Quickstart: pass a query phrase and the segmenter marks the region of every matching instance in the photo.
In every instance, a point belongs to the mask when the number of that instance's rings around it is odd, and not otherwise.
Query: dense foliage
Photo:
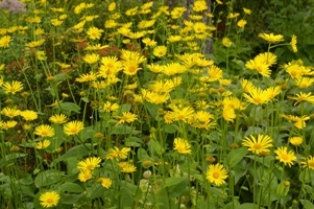
[[[91,1],[1,0],[0,8],[0,207],[9,209],[54,208],[70,209],[75,208],[218,208],[228,209],[277,208],[314,208],[314,137],[313,130],[314,104],[313,85],[314,81],[313,54],[313,1],[280,0],[260,1],[210,1],[206,0],[184,1],[95,0]]]

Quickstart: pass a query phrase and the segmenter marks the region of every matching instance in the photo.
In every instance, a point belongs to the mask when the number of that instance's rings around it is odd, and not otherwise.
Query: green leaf
[[[162,189],[168,189],[169,197],[171,197],[172,198],[181,196],[185,191],[186,188],[188,184],[188,180],[187,177],[171,177],[166,179],[164,185],[163,183]]]
[[[15,159],[27,156],[27,154],[19,153],[11,153],[13,154],[9,154],[5,156],[1,161],[0,159],[0,167],[2,167],[6,166],[11,163],[13,163]]]
[[[243,204],[242,204],[236,207],[235,209],[255,209],[259,207],[255,204],[251,203],[245,203]],[[262,209],[261,207],[260,209]]]
[[[247,152],[247,148],[243,147],[235,149],[232,149],[227,156],[226,161],[230,168],[236,167],[235,166],[246,156]]]
[[[73,193],[80,193],[84,191],[84,189],[82,187],[75,183],[67,182],[63,184],[59,187],[62,192]]]
[[[152,156],[160,157],[163,153],[164,152],[164,148],[162,147],[158,141],[154,140],[150,140],[148,143],[149,149],[151,153]]]
[[[65,193],[61,194],[61,196],[60,203],[63,204],[71,204],[71,205],[76,203],[80,201],[87,201],[85,197],[86,197],[86,194],[85,193],[77,194],[70,194]]]
[[[144,142],[140,139],[136,137],[129,137],[125,139],[125,146],[132,147],[140,147],[143,143]]]
[[[63,155],[59,158],[58,157],[57,161],[63,161],[67,159],[67,158],[74,157],[78,158],[78,159],[90,154],[92,150],[93,145],[89,143],[83,143],[85,144],[78,145],[73,147],[69,150]]]
[[[48,186],[56,183],[59,182],[59,181],[63,175],[63,173],[57,170],[47,170],[39,173],[35,178],[34,183],[37,188]]]
[[[63,102],[59,104],[60,105],[55,106],[55,109],[59,109],[60,110],[73,112],[78,113],[80,113],[80,108],[79,106],[72,102]]]
[[[150,158],[146,150],[145,149],[140,147],[138,150],[137,155],[140,161],[142,161],[142,162],[146,160],[149,160]]]
[[[304,209],[313,209],[314,207],[313,203],[312,203],[308,200],[303,199],[301,200],[300,201],[302,205],[303,205]]]
[[[131,135],[131,134],[135,135],[140,133],[141,132],[134,129],[135,128],[122,124],[121,125],[115,126],[110,133],[110,134],[123,135]]]
[[[158,115],[158,107],[159,109],[158,105],[157,105],[150,103],[146,102],[145,105],[145,109],[146,107],[148,111],[152,117],[152,118],[156,119]]]

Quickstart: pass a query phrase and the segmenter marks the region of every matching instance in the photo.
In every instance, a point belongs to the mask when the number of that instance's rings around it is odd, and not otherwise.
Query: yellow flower
[[[276,158],[281,162],[285,164],[283,165],[288,165],[290,167],[294,164],[294,160],[295,162],[297,158],[296,157],[293,151],[290,150],[289,152],[287,149],[287,147],[279,147],[275,150]]]
[[[119,108],[119,104],[115,103],[110,103],[112,102],[108,101],[103,105],[103,108],[101,108],[107,112],[113,112],[118,110]]]
[[[199,1],[195,1],[193,5],[192,10],[196,12],[201,12],[205,10],[207,10],[207,4],[205,0],[197,0]]]
[[[237,13],[234,13],[232,12],[228,14],[227,18],[232,19],[236,18],[241,14]]]
[[[222,74],[223,74],[221,69],[215,65],[211,65],[208,69],[207,72],[209,76],[208,80],[206,81],[211,82],[216,81],[222,78]]]
[[[108,6],[108,11],[112,12],[113,11],[116,9],[116,2],[111,2]]]
[[[122,49],[121,54],[121,59],[124,61],[133,61],[137,63],[138,64],[144,63],[146,60],[146,59],[143,55],[138,52],[126,50]]]
[[[121,150],[117,147],[112,147],[114,148],[109,148],[108,152],[105,157],[107,159],[114,159],[118,160],[125,159],[127,158],[128,154],[131,150],[131,149],[127,147],[123,147]]]
[[[15,108],[12,108],[6,107],[2,109],[0,113],[3,115],[8,116],[6,117],[12,118],[17,116],[21,114],[20,113],[21,111]]]
[[[6,48],[10,46],[9,45],[12,40],[11,36],[4,36],[0,38],[0,47]]]
[[[209,167],[206,174],[206,179],[211,183],[215,184],[216,186],[220,186],[226,183],[225,180],[228,176],[228,173],[226,169],[220,164],[218,163],[214,165],[209,165]]]
[[[45,149],[50,145],[50,141],[46,139],[45,140],[37,142],[36,141],[36,145],[35,148],[40,150]]]
[[[309,156],[308,158],[301,160],[301,167],[306,168],[310,168],[308,169],[314,170],[314,156]]]
[[[97,63],[100,58],[99,54],[93,53],[89,54],[86,54],[83,58],[84,62],[88,63],[89,64],[93,64]]]
[[[45,41],[45,39],[39,39],[41,40],[29,42],[24,45],[31,48],[33,48],[38,47],[42,45]]]
[[[89,38],[89,39],[93,40],[97,40],[101,38],[101,36],[104,31],[104,30],[96,28],[97,27],[91,27],[87,30],[87,34]]]
[[[133,122],[139,118],[136,117],[138,117],[137,115],[130,112],[124,112],[123,111],[122,116],[115,116],[115,118],[119,119],[119,120],[118,124],[129,123]]]
[[[178,153],[183,154],[191,154],[191,146],[187,140],[180,138],[175,138],[174,141],[174,151],[175,149]]]
[[[49,191],[42,193],[39,198],[41,206],[46,207],[44,208],[48,208],[52,207],[57,206],[58,203],[60,199],[60,195],[57,192],[53,191]]]
[[[107,189],[111,187],[112,184],[112,180],[110,178],[106,178],[102,177],[98,179],[98,182],[100,182],[102,186],[103,187]]]
[[[56,18],[52,19],[51,18],[50,23],[54,26],[60,26],[63,22],[63,21]]]
[[[127,75],[136,75],[139,70],[141,70],[141,69],[136,61],[124,61],[123,64],[123,73]]]
[[[53,128],[49,125],[40,125],[36,127],[34,131],[34,134],[42,137],[51,137],[55,135],[55,132]]]
[[[288,96],[288,98],[292,100],[296,100],[296,103],[295,101],[294,106],[303,101],[306,101],[311,103],[314,104],[314,95],[311,95],[311,92],[307,93],[306,93],[301,92],[301,93],[295,95],[297,96],[292,97],[294,96]]]
[[[294,53],[296,53],[298,51],[297,46],[297,37],[294,35],[293,34],[291,40],[290,44]]]
[[[16,126],[17,125],[17,121],[11,121],[1,122],[0,120],[0,129],[2,129],[7,130]]]
[[[225,121],[233,123],[235,118],[236,118],[236,116],[235,109],[233,108],[231,108],[227,106],[223,107],[222,115]]]
[[[90,170],[94,170],[95,168],[100,167],[101,159],[98,157],[88,157],[90,158],[86,158],[86,159],[79,162],[78,161],[77,168],[81,171]]]
[[[18,92],[23,90],[23,84],[19,81],[14,81],[10,82],[5,82],[1,87],[4,91],[7,94],[12,93],[10,94],[14,94]]]
[[[146,46],[156,46],[157,44],[157,42],[149,38],[143,38],[142,41],[145,45]]]
[[[268,96],[265,92],[265,91],[259,88],[254,87],[252,88],[247,91],[248,92],[243,94],[243,97],[247,99],[247,101],[253,104],[258,105],[264,104],[268,102],[270,98]]]
[[[75,79],[75,81],[81,83],[95,81],[97,79],[97,75],[95,73],[91,72],[88,74],[84,74],[80,75],[80,77]]]
[[[80,131],[84,129],[84,123],[80,121],[72,121],[67,123],[63,126],[63,130],[65,134],[69,136],[71,135],[75,135],[79,133]]]
[[[241,28],[245,28],[244,27],[247,23],[247,21],[243,19],[242,19],[237,22],[237,26]]]
[[[226,47],[228,48],[232,46],[232,42],[228,37],[224,37],[222,40],[222,44]]]
[[[47,59],[47,57],[45,51],[36,51],[36,57],[38,60],[43,61]]]
[[[66,122],[67,118],[64,114],[57,114],[52,116],[49,118],[50,123],[51,122],[57,124],[62,124]]]
[[[167,51],[167,47],[165,46],[159,46],[155,47],[153,51],[153,55],[157,57],[162,57],[166,55]]]
[[[305,116],[297,117],[299,116],[289,115],[281,114],[280,116],[286,119],[290,122],[293,122],[294,126],[295,126],[299,129],[302,129],[306,127],[306,125],[305,121],[309,120],[310,118],[309,116]]]
[[[297,146],[301,145],[303,142],[303,137],[299,136],[295,137],[293,137],[289,138],[289,141],[292,145]]]
[[[118,164],[121,169],[121,172],[126,173],[132,173],[136,171],[136,167],[131,163],[127,162],[121,162]]]
[[[284,39],[283,35],[280,34],[276,35],[272,33],[269,34],[265,33],[261,33],[257,36],[265,40],[270,43],[274,43],[284,41]]]
[[[35,17],[27,17],[26,20],[27,22],[32,23],[40,23],[41,21],[41,17],[37,16],[33,16]]]
[[[245,137],[245,138],[242,143],[242,146],[248,147],[248,150],[258,155],[262,155],[265,153],[269,152],[269,148],[273,146],[273,144],[272,146],[273,141],[269,136],[260,134],[257,136],[257,140],[254,136]]]
[[[138,23],[138,28],[143,29],[145,29],[153,26],[156,20],[143,20]]]
[[[85,171],[80,171],[78,175],[78,179],[82,182],[86,182],[87,180],[92,179],[93,175],[92,177],[92,171],[90,170],[83,170]]]
[[[250,9],[244,8],[243,9],[244,13],[250,15],[251,15],[252,11]]]
[[[26,121],[30,121],[34,120],[38,118],[38,114],[34,111],[30,110],[24,110],[26,111],[22,111],[20,114]]]

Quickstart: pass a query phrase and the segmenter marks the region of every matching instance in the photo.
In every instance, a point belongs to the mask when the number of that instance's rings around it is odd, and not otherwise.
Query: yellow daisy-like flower
[[[97,75],[95,73],[91,72],[87,74],[83,74],[79,76],[81,77],[76,78],[75,81],[81,83],[89,82],[94,81],[97,79]]]
[[[87,31],[87,33],[88,37],[92,40],[96,40],[97,38],[97,40],[101,38],[101,36],[104,31],[104,30],[96,28],[97,27],[90,27]]]
[[[91,170],[83,170],[85,171],[81,171],[78,175],[78,179],[82,182],[86,182],[88,180],[93,178],[93,175]]]
[[[3,115],[8,116],[6,117],[12,118],[17,116],[20,115],[21,111],[15,108],[12,108],[6,107],[2,109],[0,113]]]
[[[58,203],[60,199],[60,195],[57,192],[53,191],[49,191],[42,193],[39,198],[41,206],[46,207],[44,208],[48,208],[52,207],[57,206]]]
[[[50,123],[51,122],[57,124],[62,124],[66,122],[67,118],[64,114],[57,114],[52,116],[49,118]]]
[[[159,46],[155,47],[153,51],[153,55],[157,57],[162,57],[166,55],[167,51],[167,47],[165,46]]]
[[[115,118],[119,119],[119,120],[118,124],[129,123],[133,122],[139,118],[136,117],[138,117],[137,115],[130,112],[124,112],[123,111],[122,116],[115,116]]]
[[[94,168],[100,167],[101,159],[98,157],[88,157],[90,158],[86,158],[86,159],[79,162],[78,161],[77,167],[80,171],[91,170],[96,169]]]
[[[131,149],[127,147],[123,147],[121,150],[117,147],[112,147],[114,148],[109,148],[108,152],[105,157],[107,159],[114,159],[118,160],[125,159],[128,157],[128,153],[132,150]]]
[[[269,34],[265,33],[261,33],[257,36],[265,40],[270,43],[275,43],[279,42],[284,41],[284,39],[283,35],[280,34],[276,35],[272,33]]]
[[[178,153],[183,154],[191,154],[191,146],[187,140],[180,138],[175,138],[174,141],[174,151],[175,149]]]
[[[48,140],[46,138],[45,140],[37,142],[35,146],[35,148],[40,150],[45,149],[52,143]]]
[[[300,116],[302,117],[291,115],[280,114],[280,116],[286,119],[290,122],[293,122],[294,126],[295,126],[299,129],[302,129],[306,127],[306,122],[304,122],[310,119],[310,117],[305,115],[306,116]]]
[[[3,83],[3,85],[1,87],[4,91],[6,94],[12,93],[10,94],[14,94],[16,93],[23,90],[23,84],[19,81],[11,81],[13,82],[7,82]]]
[[[297,137],[293,137],[289,138],[289,141],[292,145],[297,146],[301,145],[303,142],[303,137],[299,136],[295,136]]]
[[[283,165],[288,165],[290,167],[294,164],[294,160],[295,162],[297,158],[296,158],[295,154],[292,150],[288,151],[287,147],[279,147],[275,150],[276,158],[281,162],[285,164]]]
[[[22,111],[20,114],[26,121],[30,121],[34,120],[38,118],[38,114],[34,111],[30,110],[24,110],[26,111]]]
[[[232,42],[228,37],[224,37],[222,40],[222,44],[226,47],[228,48],[232,46]]]
[[[121,169],[121,172],[126,173],[132,173],[136,171],[136,166],[133,166],[135,165],[129,162],[121,162],[118,164]]]
[[[314,156],[310,156],[305,159],[301,160],[301,167],[306,168],[313,170],[314,170]]]
[[[79,133],[80,131],[84,129],[84,123],[80,121],[73,121],[66,123],[63,128],[64,133],[69,136],[71,135],[75,135]]]
[[[136,61],[124,61],[123,64],[123,72],[124,74],[132,76],[137,74],[138,71],[141,70],[141,69]]]
[[[9,47],[9,45],[12,40],[11,36],[4,36],[0,38],[0,48],[3,47],[1,48],[5,48]]]
[[[93,64],[97,63],[100,58],[99,54],[93,53],[89,54],[86,54],[83,58],[84,62],[89,64]]]
[[[49,125],[40,125],[36,127],[34,133],[36,135],[43,137],[51,137],[55,135],[55,132],[53,128]]]
[[[243,8],[244,13],[248,15],[251,15],[252,11],[251,10],[247,8]]]
[[[295,101],[294,106],[303,101],[306,101],[311,103],[314,104],[314,95],[311,95],[311,92],[307,93],[306,93],[301,92],[301,93],[295,95],[297,96],[288,96],[288,98],[292,100],[296,100],[296,103]]]
[[[296,53],[298,51],[297,46],[297,37],[294,35],[292,35],[290,44],[294,53]]]
[[[262,155],[269,152],[269,148],[272,147],[273,140],[268,136],[259,134],[257,137],[257,139],[253,136],[245,137],[245,138],[242,143],[242,146],[248,147],[248,150],[258,155]]]
[[[228,176],[228,173],[226,169],[220,164],[218,163],[214,165],[209,165],[209,167],[206,174],[206,179],[211,183],[215,184],[216,186],[220,186],[226,183],[225,180]]]
[[[0,121],[0,129],[2,129],[7,130],[16,126],[17,125],[17,121],[8,121],[4,122]]]
[[[237,22],[237,26],[241,28],[245,28],[244,27],[247,23],[247,21],[243,19],[242,19]]]
[[[42,45],[45,41],[45,39],[39,39],[41,40],[29,42],[24,45],[31,48],[33,48],[38,47]]]
[[[110,178],[106,178],[102,177],[98,179],[98,182],[100,182],[102,186],[103,187],[107,189],[111,187],[112,184],[112,180]]]

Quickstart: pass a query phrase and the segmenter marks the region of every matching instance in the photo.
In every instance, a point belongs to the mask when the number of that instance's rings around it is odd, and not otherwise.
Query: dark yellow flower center
[[[213,175],[214,178],[217,179],[218,179],[220,175],[219,174],[218,172],[214,172]]]
[[[53,199],[52,198],[48,198],[47,201],[48,204],[52,204],[53,203]]]

